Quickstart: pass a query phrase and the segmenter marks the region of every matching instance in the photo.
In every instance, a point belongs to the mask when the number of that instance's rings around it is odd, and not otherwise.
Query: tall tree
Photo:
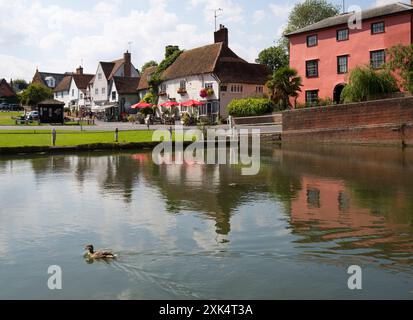
[[[285,67],[289,65],[289,57],[287,52],[283,46],[282,45],[278,45],[265,49],[259,53],[258,59],[256,59],[256,62],[259,63],[266,65],[272,73],[278,70],[283,67]]]
[[[393,47],[388,50],[389,60],[388,65],[392,71],[396,73],[402,81],[401,81],[404,89],[409,91],[413,94],[413,45],[398,45]]]
[[[53,91],[49,88],[41,84],[37,83],[33,83],[29,85],[27,89],[20,93],[21,102],[23,105],[36,106],[38,103],[47,99],[52,99],[53,97]]]
[[[291,12],[288,19],[288,23],[284,33],[292,32],[310,25],[320,21],[327,18],[340,14],[340,7],[336,5],[330,3],[325,0],[305,0],[305,1],[296,5]]]
[[[155,66],[158,66],[158,63],[156,61],[152,60],[151,60],[147,62],[142,66],[141,73],[143,73],[147,68]]]
[[[294,98],[296,99],[301,91],[302,83],[302,78],[298,74],[296,70],[288,67],[283,67],[274,73],[271,80],[268,81],[267,86],[271,92],[271,99],[275,102],[282,106],[284,110],[292,106],[290,101],[290,97]]]
[[[340,6],[333,5],[325,0],[305,0],[304,2],[296,4],[289,16],[287,26],[284,30],[284,35],[289,33],[308,26],[315,23],[327,18],[340,14]],[[289,41],[287,37],[282,37],[279,41],[279,45],[285,48],[286,51],[289,51]]]
[[[23,91],[23,90],[27,89],[28,85],[28,83],[23,79],[17,79],[13,80],[13,89],[17,92]]]

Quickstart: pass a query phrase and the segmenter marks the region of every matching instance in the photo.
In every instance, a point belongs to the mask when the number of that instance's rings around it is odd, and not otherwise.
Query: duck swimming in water
[[[101,260],[116,259],[117,256],[112,252],[110,251],[94,251],[94,246],[92,245],[87,245],[85,248],[85,250],[89,251],[85,254],[85,258],[95,260]]]

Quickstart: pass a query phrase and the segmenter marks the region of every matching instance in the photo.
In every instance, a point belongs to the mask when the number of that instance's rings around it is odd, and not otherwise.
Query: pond
[[[260,173],[255,176],[242,176],[239,166],[220,165],[154,165],[150,152],[113,153],[98,152],[70,155],[39,155],[0,159],[0,285],[0,299],[334,299],[354,299],[413,298],[413,150],[392,148],[319,146],[285,146],[262,150]],[[84,246],[92,243],[97,248],[113,249],[118,255],[117,261],[87,263],[83,257]],[[350,290],[347,284],[349,277],[348,268],[353,265],[361,266],[363,290]],[[48,290],[48,267],[58,265],[62,271],[62,290]]]

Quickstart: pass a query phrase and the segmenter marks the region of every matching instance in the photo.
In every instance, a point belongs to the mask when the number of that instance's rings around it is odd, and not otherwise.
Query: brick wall
[[[262,116],[253,117],[233,118],[234,124],[237,125],[258,125],[262,124],[266,125],[271,124],[281,124],[282,120],[282,114],[280,113],[274,113],[274,114]]]
[[[342,105],[316,108],[312,108],[289,111],[283,113],[283,132],[282,137],[283,141],[345,142],[356,143],[402,144],[402,142],[413,145],[413,97],[408,97]]]

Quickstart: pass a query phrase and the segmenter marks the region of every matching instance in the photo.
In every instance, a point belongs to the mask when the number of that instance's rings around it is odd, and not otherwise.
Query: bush
[[[199,119],[198,124],[202,126],[210,126],[212,124],[210,118],[207,116],[201,116]]]
[[[258,116],[266,114],[272,112],[274,109],[274,104],[271,100],[266,99],[246,98],[248,99],[234,99],[228,106],[228,111],[231,116],[240,117]]]
[[[190,126],[196,123],[196,122],[195,118],[187,113],[184,113],[181,119],[182,124],[185,126]]]
[[[389,70],[374,70],[370,66],[366,67],[356,67],[351,73],[349,79],[349,84],[344,89],[342,93],[341,99],[344,103],[359,102],[383,98],[392,93],[399,92],[397,82]]]
[[[136,120],[136,116],[134,115],[129,115],[127,119],[129,121],[127,122],[134,123]]]

